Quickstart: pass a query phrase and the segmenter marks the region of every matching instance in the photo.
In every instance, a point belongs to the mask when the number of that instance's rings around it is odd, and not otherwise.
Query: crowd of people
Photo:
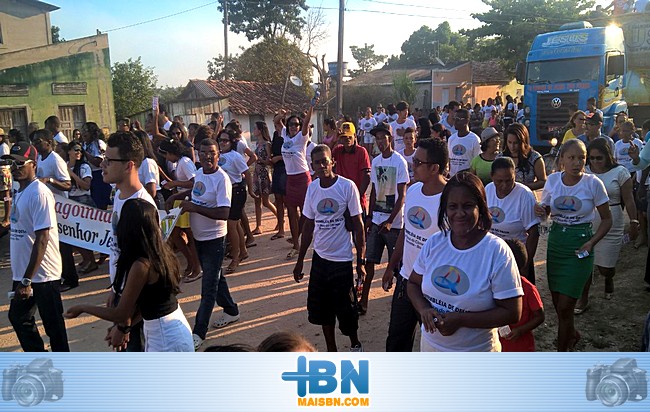
[[[240,123],[215,112],[209,124],[184,124],[182,118],[169,119],[163,109],[155,108],[143,126],[126,118],[118,121],[118,130],[106,137],[96,123],[87,122],[68,139],[61,131],[59,118],[52,116],[25,136],[12,129],[8,140],[0,129],[5,216],[2,225],[9,226],[14,291],[8,316],[24,351],[45,350],[33,316],[38,309],[53,351],[69,351],[64,319],[86,313],[111,322],[105,341],[119,351],[196,351],[204,344],[215,304],[223,309],[211,326],[220,329],[240,320],[240,309],[225,279],[252,253],[262,229],[262,205],[272,213],[277,223],[271,240],[287,239],[287,260],[296,259],[292,279],[301,283],[309,248],[313,246],[306,305],[309,323],[322,326],[327,351],[336,351],[336,323],[354,351],[364,350],[358,322],[369,310],[369,297],[376,271],[386,249],[388,262],[380,283],[386,293],[393,288],[386,351],[411,351],[420,324],[420,351],[535,351],[533,330],[545,320],[544,307],[536,287],[535,256],[541,232],[548,233],[546,274],[558,323],[557,351],[574,350],[580,338],[573,318],[588,309],[590,282],[596,267],[605,280],[605,300],[613,297],[616,264],[625,237],[647,239],[646,194],[648,181],[650,121],[646,121],[640,134],[625,113],[618,114],[614,128],[602,134],[603,115],[592,99],[584,110],[572,107],[559,155],[560,170],[547,176],[543,156],[531,146],[520,102],[498,95],[475,105],[454,101],[425,115],[405,102],[365,109],[356,120],[348,116],[324,119],[322,137],[312,136],[311,118],[316,99],[301,114],[278,110],[273,119],[273,135],[263,120],[254,124],[255,149],[249,148]],[[58,241],[54,194],[112,212],[111,254],[104,255]],[[79,275],[95,271],[108,258],[110,286],[104,306],[78,305],[63,309],[61,293],[79,286]],[[192,328],[176,299],[182,284],[201,280],[201,299]],[[182,212],[167,242],[161,235],[158,210],[180,207]],[[255,202],[255,221],[252,227],[244,209],[249,196]],[[306,350],[312,346],[289,334],[285,338]],[[183,254],[187,266],[183,269],[175,253]],[[81,255],[81,262],[75,266],[74,253]],[[290,232],[285,234],[285,210]]]

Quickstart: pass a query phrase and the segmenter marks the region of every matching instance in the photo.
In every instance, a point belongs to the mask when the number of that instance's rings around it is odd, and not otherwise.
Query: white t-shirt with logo
[[[112,242],[110,246],[111,252],[109,259],[109,276],[111,284],[112,284],[116,276],[117,262],[120,255],[120,250],[117,244],[117,228],[122,208],[126,201],[139,198],[147,201],[157,208],[153,199],[143,186],[130,197],[123,199],[120,198],[120,190],[118,189],[115,193],[112,210]]]
[[[489,233],[477,244],[467,250],[460,250],[453,246],[450,233],[438,232],[430,237],[424,245],[414,265],[413,271],[423,276],[422,293],[431,306],[441,313],[454,312],[480,312],[493,309],[497,306],[495,300],[503,300],[523,295],[520,277],[513,253],[503,240]],[[430,333],[422,328],[422,337],[432,346],[440,351],[500,351],[501,347],[497,333],[497,328],[485,329],[460,327],[453,335],[444,336],[438,332]]]
[[[13,281],[20,281],[24,276],[29,263],[36,236],[35,232],[40,230],[49,229],[48,238],[45,254],[32,279],[33,284],[61,280],[62,264],[59,248],[59,240],[54,197],[51,191],[40,181],[36,180],[31,183],[21,192],[15,192],[10,217],[11,224],[10,241],[10,249],[12,276]]]
[[[347,208],[351,216],[358,216],[362,213],[358,190],[354,182],[339,175],[336,182],[328,188],[321,187],[320,179],[313,181],[308,187],[303,209],[303,213],[306,218],[314,220],[314,232],[313,243],[314,251],[324,259],[337,262],[353,261],[353,245],[352,236],[345,226],[344,214]]]
[[[540,223],[534,212],[534,207],[536,203],[536,197],[529,188],[521,183],[515,182],[515,186],[509,194],[501,199],[497,195],[494,183],[489,183],[485,188],[488,207],[492,218],[492,225],[490,232],[503,239],[517,239],[525,243],[527,236],[527,231],[535,225]]]
[[[378,125],[376,118],[372,117],[369,119],[365,118],[359,119],[359,129],[363,131],[363,135],[364,139],[363,143],[369,144],[374,142],[374,138],[370,133],[371,130]]]
[[[219,154],[218,166],[228,175],[232,184],[237,184],[242,182],[242,174],[248,170],[250,170],[243,156],[236,151],[231,150],[231,151]]]
[[[159,171],[158,165],[154,159],[149,158],[145,158],[141,164],[138,170],[138,177],[142,185],[145,186],[150,183],[155,183],[156,190],[160,190]]]
[[[287,175],[296,175],[310,171],[306,159],[306,147],[309,140],[308,136],[304,136],[300,130],[294,137],[289,137],[285,128],[283,128],[281,134],[284,140],[281,151]]]
[[[75,182],[71,182],[73,186],[69,192],[69,196],[74,197],[85,195],[90,195],[91,193],[90,189],[86,190],[83,190],[78,187]],[[78,175],[82,180],[88,177],[92,178],[92,172],[89,163],[82,163],[79,169],[79,173]]]
[[[398,152],[403,151],[405,147],[403,142],[403,138],[405,131],[408,127],[412,128],[414,132],[417,130],[417,126],[412,119],[407,118],[404,122],[400,124],[397,120],[393,121],[390,125],[392,133],[393,139],[393,149]]]
[[[404,243],[402,261],[402,265],[400,273],[405,279],[409,279],[415,262],[421,249],[428,238],[439,231],[438,222],[438,214],[440,203],[441,193],[430,196],[422,194],[423,183],[417,182],[408,188],[405,201],[404,238]]]
[[[551,217],[554,222],[565,225],[574,225],[592,222],[595,217],[596,207],[609,201],[603,182],[595,176],[590,174],[583,174],[581,180],[576,184],[572,186],[566,186],[562,181],[562,176],[564,172],[557,172],[548,176],[543,190],[541,203],[551,207]]]
[[[204,174],[202,167],[197,172],[195,177],[194,186],[192,190],[192,202],[197,205],[209,208],[226,207],[231,207],[232,189],[231,181],[227,174],[222,168],[218,168],[214,173]],[[190,223],[194,239],[201,241],[213,240],[218,238],[223,237],[227,234],[227,224],[226,220],[213,219],[198,213],[190,213]]]
[[[384,112],[378,112],[374,114],[374,118],[377,123],[378,124],[384,122],[386,122],[388,118],[388,115]]]
[[[410,182],[414,180],[413,159],[413,158],[415,154],[415,149],[411,155],[407,155],[404,153],[405,149],[402,150],[397,152],[407,161],[407,162],[409,178]]]
[[[628,151],[632,143],[640,150],[644,147],[644,143],[638,138],[634,138],[630,142],[626,143],[622,140],[616,141],[614,145],[614,155],[616,163],[623,166],[631,173],[636,172],[633,163],[632,165],[632,160],[628,153]],[[641,177],[641,173],[637,173],[637,182],[640,182]]]
[[[373,217],[372,222],[379,225],[387,220],[392,212],[398,197],[397,188],[398,184],[406,184],[409,182],[407,161],[394,150],[389,158],[384,158],[381,154],[373,159],[371,165],[371,182],[374,186],[376,196],[375,207],[372,213]],[[393,228],[398,229],[402,228],[403,224],[402,218],[403,212],[403,208],[397,214],[391,226]]]
[[[461,137],[456,133],[451,136],[448,141],[450,176],[452,176],[461,171],[470,169],[471,161],[474,157],[478,156],[481,152],[480,141],[479,137],[473,132],[469,132],[468,135]]]
[[[44,159],[42,159],[41,155],[38,155],[36,176],[39,178],[52,178],[58,181],[69,181],[71,180],[66,162],[55,152],[53,151]],[[48,184],[47,187],[54,193],[68,198],[68,192],[59,190]]]
[[[195,177],[196,171],[196,166],[189,157],[181,156],[179,160],[175,164],[174,162],[173,173],[175,177],[175,180],[182,181],[188,181]]]

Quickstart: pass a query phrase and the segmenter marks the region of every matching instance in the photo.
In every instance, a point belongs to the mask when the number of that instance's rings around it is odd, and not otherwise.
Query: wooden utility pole
[[[229,80],[229,63],[228,42],[228,29],[229,25],[228,10],[228,0],[223,0],[224,25],[224,80]]]
[[[343,101],[342,85],[343,81],[343,52],[344,30],[344,18],[345,0],[339,0],[339,21],[338,44],[337,74],[336,106],[337,110],[337,116],[343,113],[343,108],[342,110]]]

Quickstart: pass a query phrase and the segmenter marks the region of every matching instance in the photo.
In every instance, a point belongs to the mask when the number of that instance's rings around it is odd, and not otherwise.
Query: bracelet
[[[630,222],[631,224],[634,223],[638,225],[640,224],[639,220],[635,219],[631,219]]]

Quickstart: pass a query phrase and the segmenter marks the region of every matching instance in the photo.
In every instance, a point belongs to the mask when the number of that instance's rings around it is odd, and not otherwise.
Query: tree
[[[207,62],[207,68],[209,76],[207,80],[232,80],[234,77],[232,70],[229,70],[228,74],[228,78],[225,78],[225,59],[223,55],[219,54],[218,56]],[[238,55],[233,56],[231,55],[228,60],[229,62],[229,67],[234,67],[237,63]]]
[[[587,12],[595,5],[593,0],[545,0],[523,1],[501,0],[481,0],[492,9],[484,13],[473,13],[473,17],[483,22],[483,26],[463,32],[472,39],[491,39],[490,53],[493,58],[498,58],[504,61],[505,66],[510,72],[514,71],[517,62],[524,60],[534,38],[538,34],[555,30],[565,23],[585,19],[583,12]]]
[[[393,85],[394,95],[395,101],[406,101],[409,105],[413,105],[417,97],[417,89],[412,79],[404,72],[395,76],[393,80]]]
[[[425,25],[421,27],[410,35],[410,36],[401,46],[402,53],[398,56],[391,56],[385,66],[390,68],[421,66],[429,65],[438,63],[438,58],[442,61],[447,63],[472,59],[468,46],[468,37],[460,33],[452,32],[448,22],[444,21],[435,30]]]
[[[295,75],[303,80],[305,92],[309,92],[312,73],[312,65],[309,59],[300,49],[297,45],[283,38],[263,40],[243,51],[233,66],[233,75],[236,80],[252,81],[277,84],[284,84],[289,75]]]
[[[368,72],[376,65],[383,62],[388,57],[385,55],[376,55],[374,49],[374,44],[369,45],[365,44],[364,47],[354,46],[350,46],[351,51],[354,58],[359,66],[359,70],[351,70],[349,74],[353,77]]]
[[[157,76],[153,73],[153,68],[144,66],[139,56],[135,61],[129,59],[125,62],[116,62],[111,69],[115,109],[117,119],[122,118],[144,110],[150,107],[157,81]]]
[[[185,86],[170,86],[166,85],[163,87],[154,89],[154,95],[159,96],[159,101],[162,103],[167,103],[176,99],[181,93],[184,90]]]
[[[52,43],[54,44],[62,42],[65,42],[66,40],[60,36],[60,28],[57,26],[51,26],[51,31]]]
[[[228,16],[231,30],[236,33],[244,33],[250,42],[260,38],[267,40],[290,36],[300,39],[306,22],[301,15],[302,11],[306,11],[308,7],[305,0],[219,0],[218,10],[224,12],[224,1],[228,1]]]

